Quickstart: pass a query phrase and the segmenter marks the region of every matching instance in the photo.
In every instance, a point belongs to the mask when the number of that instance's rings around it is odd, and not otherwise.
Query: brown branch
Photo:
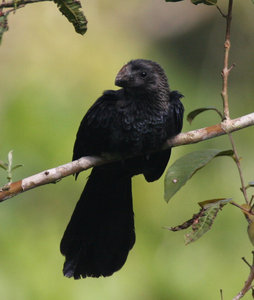
[[[227,120],[228,119],[230,118],[229,114],[228,95],[228,77],[231,70],[234,65],[232,65],[229,69],[228,64],[229,57],[230,43],[230,32],[232,16],[232,12],[233,0],[229,0],[228,10],[228,14],[223,17],[226,17],[226,30],[224,46],[224,67],[221,73],[223,80],[223,88],[221,94],[223,101],[224,112],[224,116]]]
[[[234,300],[238,300],[242,298],[252,287],[252,283],[254,279],[254,252],[252,252],[253,257],[253,261],[251,266],[245,259],[243,259],[246,264],[250,267],[250,273],[245,283],[243,288],[242,289],[233,299]]]
[[[0,4],[0,9],[7,8],[15,8],[15,7],[19,8],[21,6],[23,7],[24,5],[34,3],[49,1],[53,1],[51,0],[19,0],[15,1],[11,1],[3,2]]]
[[[224,47],[224,67],[221,73],[222,75],[223,88],[221,94],[223,100],[224,114],[225,119],[228,120],[230,119],[229,109],[228,94],[228,79],[230,72],[235,65],[236,64],[234,64],[229,67],[229,53],[231,44],[230,41],[230,32],[231,28],[232,14],[233,0],[229,0],[228,6],[228,10],[227,15],[224,15],[221,10],[217,7],[220,12],[222,16],[226,18],[226,29]],[[232,135],[230,133],[228,134],[234,153],[234,159],[236,163],[238,170],[240,178],[241,184],[241,190],[243,194],[246,203],[248,203],[248,196],[246,190],[246,188],[244,182],[243,173],[241,167],[240,158],[237,151]]]
[[[0,190],[0,201],[3,201],[25,191],[50,183],[54,183],[65,177],[101,164],[109,163],[120,158],[110,159],[111,160],[101,157],[88,156],[80,158],[80,159],[55,168],[50,169],[10,184],[9,186],[5,187]],[[171,147],[196,143],[235,131],[254,125],[254,113],[252,113],[233,120],[225,120],[224,122],[208,127],[195,130],[180,134],[166,142],[163,148],[164,149]]]
[[[246,188],[244,181],[243,174],[241,167],[240,157],[239,156],[232,136],[230,133],[228,134],[232,147],[232,148],[234,152],[234,160],[237,166],[240,178],[241,183],[241,187],[240,189],[242,192],[246,203],[248,204],[249,202],[247,193]]]

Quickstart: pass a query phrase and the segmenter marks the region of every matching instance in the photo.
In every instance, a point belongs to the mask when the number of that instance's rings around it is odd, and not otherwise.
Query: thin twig
[[[227,15],[224,15],[218,7],[217,7],[219,11],[220,11],[223,17],[226,17],[226,29],[224,47],[224,67],[221,74],[222,74],[223,82],[223,88],[221,94],[223,101],[224,112],[224,116],[226,120],[230,120],[229,108],[228,97],[228,77],[230,72],[235,65],[236,64],[232,64],[229,68],[229,58],[230,44],[231,46],[230,39],[231,24],[232,18],[232,14],[233,0],[229,0],[228,9]],[[238,170],[240,178],[241,184],[241,190],[243,193],[245,200],[246,203],[248,203],[248,196],[246,191],[246,187],[244,183],[243,174],[241,167],[240,159],[232,136],[230,133],[228,134],[234,153],[234,159],[236,163]]]
[[[230,119],[229,111],[228,96],[228,78],[231,68],[228,67],[229,56],[230,44],[230,32],[232,16],[232,12],[233,0],[229,0],[228,11],[228,12],[226,16],[226,30],[224,46],[224,65],[221,75],[222,73],[223,83],[223,88],[221,94],[223,101],[224,115],[225,119]]]
[[[21,6],[23,7],[24,5],[29,4],[35,3],[49,1],[53,1],[51,0],[20,0],[18,1],[14,1],[2,2],[0,5],[0,9],[5,8],[19,8]]]
[[[244,181],[243,174],[240,161],[240,158],[237,151],[233,138],[231,133],[228,134],[234,153],[234,160],[236,163],[238,170],[240,178],[241,184],[241,190],[244,196],[245,201],[248,205],[249,202],[247,193],[246,188]]]
[[[254,279],[254,252],[252,251],[253,258],[252,265],[251,265],[243,258],[242,258],[245,263],[250,267],[250,273],[245,283],[243,288],[242,289],[233,299],[234,300],[238,300],[242,298],[251,288],[252,290],[252,283]]]
[[[249,210],[246,208],[240,205],[233,201],[230,201],[230,204],[237,207],[242,210],[245,214],[246,215],[249,217],[253,217],[254,213],[253,214],[252,210],[249,209]]]
[[[15,182],[11,183],[8,189],[4,189],[0,190],[0,202],[12,197],[18,194],[45,184],[54,183],[65,177],[90,168],[94,166],[111,162],[116,159],[111,160],[100,157],[94,157],[90,156],[81,158],[80,159],[58,167],[48,170],[46,170],[40,173]],[[219,124],[208,127],[195,130],[180,134],[166,142],[162,149],[166,149],[170,147],[175,147],[177,146],[191,144],[199,142],[238,130],[254,125],[254,113],[232,120],[225,121]]]
[[[223,297],[223,291],[224,290],[220,289],[220,292],[221,300],[225,299]]]
[[[252,268],[252,265],[244,258],[246,257],[242,257],[242,259],[247,265],[248,266],[251,268]]]
[[[226,18],[227,17],[226,13],[225,15],[217,4],[216,7],[222,16],[222,17]]]

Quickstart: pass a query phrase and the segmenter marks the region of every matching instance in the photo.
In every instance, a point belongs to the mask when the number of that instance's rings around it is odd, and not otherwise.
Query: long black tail
[[[126,260],[129,252],[135,242],[134,219],[132,204],[131,177],[126,175],[122,170],[120,163],[112,164],[93,168],[90,176],[78,202],[62,239],[60,247],[62,253],[66,258],[63,270],[64,275],[76,279],[88,277],[110,276],[122,267]]]

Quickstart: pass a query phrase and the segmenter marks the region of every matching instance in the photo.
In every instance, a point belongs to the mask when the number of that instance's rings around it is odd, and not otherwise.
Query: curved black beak
[[[116,77],[115,81],[115,85],[121,87],[127,87],[132,80],[133,82],[133,78],[129,69],[128,65],[125,65],[119,72]]]

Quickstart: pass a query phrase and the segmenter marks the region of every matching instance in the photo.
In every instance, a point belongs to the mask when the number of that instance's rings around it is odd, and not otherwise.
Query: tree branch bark
[[[49,1],[53,1],[51,0],[19,0],[15,1],[11,1],[3,2],[0,4],[0,9],[7,8],[16,8],[14,7],[20,8],[18,7],[23,6],[27,4],[42,2]]]
[[[108,163],[120,159],[118,158],[107,159],[103,157],[87,156],[88,157],[83,157],[78,160],[47,170],[45,170],[37,174],[9,184],[0,189],[0,202],[13,197],[21,193],[39,186],[51,183],[55,183],[65,177],[88,169],[95,166]],[[221,123],[212,126],[199,129],[180,134],[173,138],[168,140],[163,147],[163,149],[200,142],[209,139],[245,128],[254,125],[254,112],[236,119],[230,120],[226,120]]]

